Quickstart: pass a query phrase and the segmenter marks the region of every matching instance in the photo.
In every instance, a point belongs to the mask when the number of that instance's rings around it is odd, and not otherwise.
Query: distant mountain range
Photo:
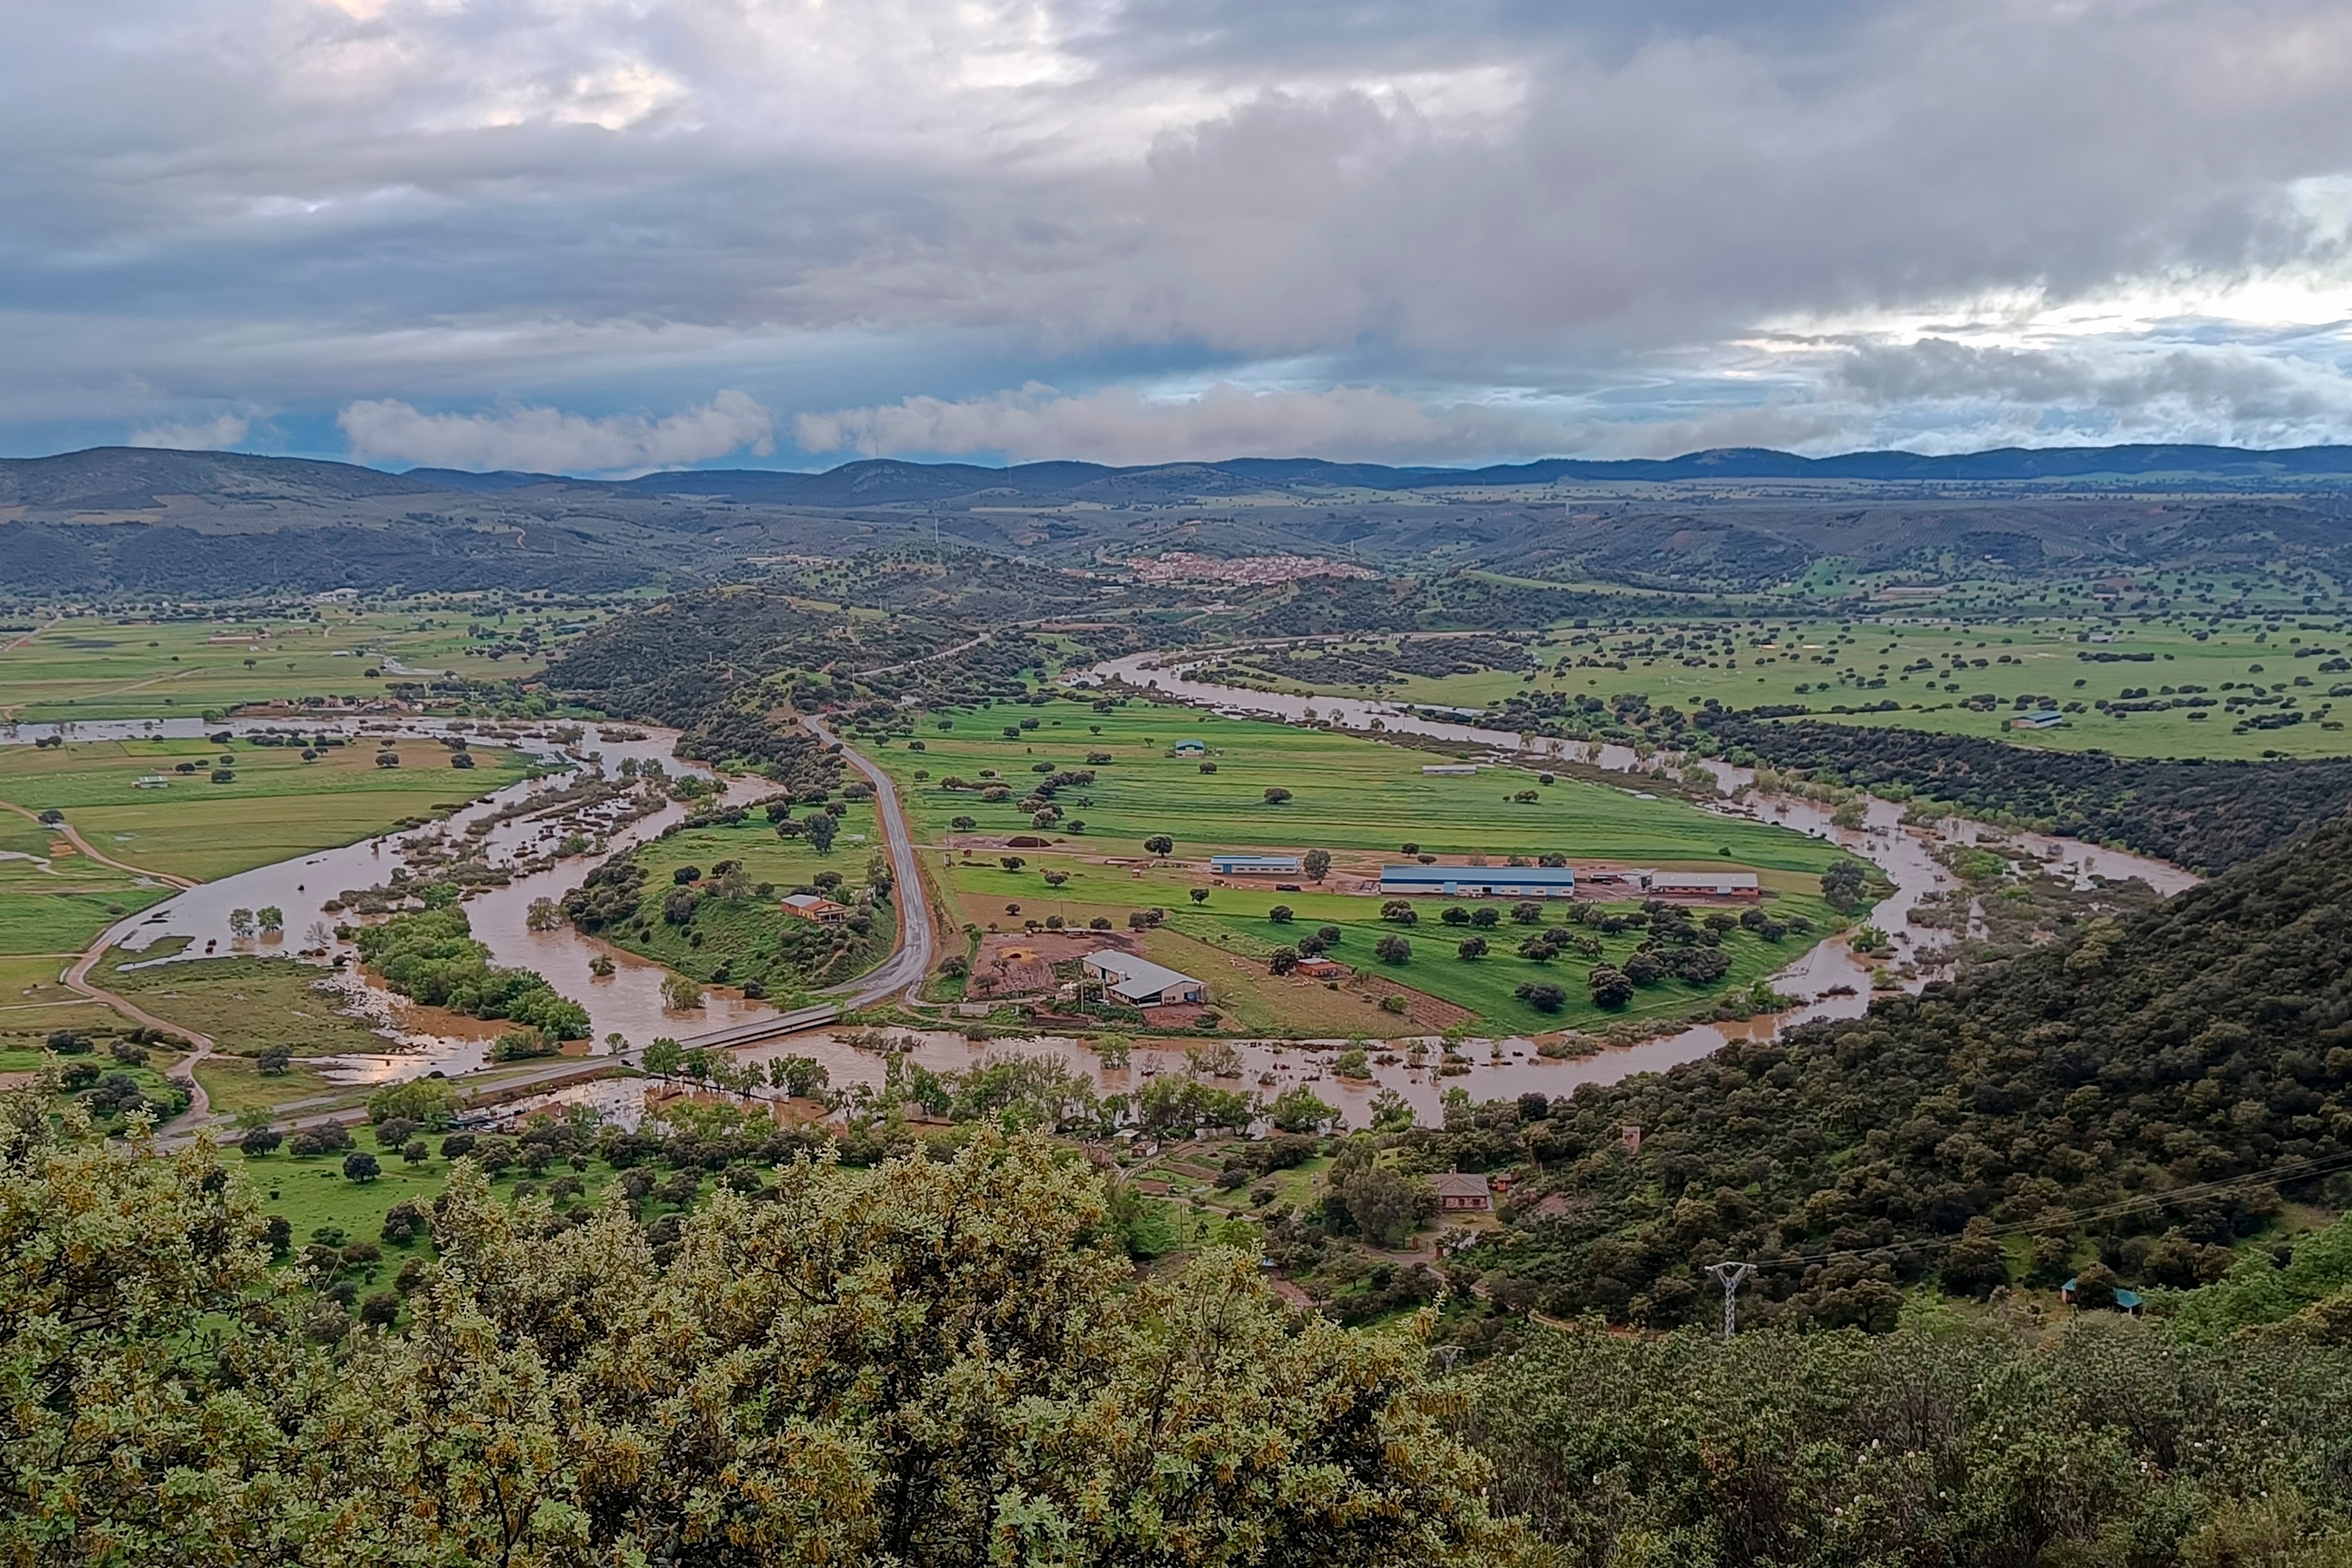
[[[2273,450],[2148,444],[1993,451],[1947,456],[1875,451],[1814,459],[1762,448],[1717,449],[1662,460],[1553,459],[1467,469],[1267,459],[1128,466],[1052,461],[1001,467],[865,459],[814,474],[739,469],[663,473],[624,481],[422,468],[397,475],[351,464],[225,453],[110,448],[0,462],[0,589],[36,592],[152,591],[205,594],[337,586],[607,588],[727,577],[777,553],[830,554],[930,538],[1075,566],[1165,551],[1336,554],[1395,571],[1470,567],[1678,588],[1751,588],[1787,580],[1830,556],[1870,567],[1951,571],[1967,562],[2021,573],[2172,563],[2263,567],[2292,559],[2352,572],[2352,445]],[[272,537],[291,529],[307,536],[299,549]]]
[[[1580,484],[1716,486],[1746,482],[1837,482],[1902,486],[2009,485],[2248,488],[2352,486],[2352,445],[2263,450],[2183,444],[2129,445],[2002,449],[1948,456],[1875,450],[1814,458],[1766,448],[1716,448],[1665,459],[1591,460],[1563,457],[1471,468],[1331,463],[1306,457],[1121,466],[1076,462],[1037,462],[1003,467],[861,459],[815,473],[740,469],[667,472],[619,482],[551,474],[416,468],[399,474],[342,463],[226,453],[109,447],[30,459],[0,459],[0,507],[19,514],[154,509],[174,496],[247,504],[445,494],[498,495],[561,489],[641,497],[689,497],[716,501],[834,507],[895,505],[994,494],[1029,498],[1147,490],[1193,497],[1298,489],[1390,492]]]

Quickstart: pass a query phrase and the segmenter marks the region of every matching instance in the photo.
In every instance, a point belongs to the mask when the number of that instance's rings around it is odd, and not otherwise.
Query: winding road
[[[842,746],[841,757],[863,776],[875,790],[877,820],[883,831],[893,867],[892,902],[899,915],[900,941],[892,956],[875,971],[835,989],[853,1008],[911,990],[930,972],[936,950],[935,929],[913,840],[898,794],[887,775],[877,766],[837,739],[821,720],[812,717],[803,719],[804,727],[826,744]]]
[[[78,994],[108,1007],[139,1025],[189,1040],[194,1050],[176,1065],[173,1077],[184,1083],[192,1098],[185,1115],[193,1122],[209,1117],[209,1098],[193,1069],[216,1049],[213,1038],[190,1028],[158,1018],[123,998],[89,982],[87,976],[111,946],[110,925],[61,974],[61,982]],[[182,890],[198,885],[194,880],[129,864],[98,851],[68,821],[42,822],[42,826],[65,838],[77,851],[95,862]],[[0,806],[40,823],[39,813],[11,801],[0,801]]]

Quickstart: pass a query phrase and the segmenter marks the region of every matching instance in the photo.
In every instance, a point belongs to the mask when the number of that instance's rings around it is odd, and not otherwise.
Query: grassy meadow
[[[476,752],[473,770],[455,770],[442,747],[412,741],[399,744],[400,768],[379,768],[371,741],[331,748],[309,763],[294,747],[259,747],[240,737],[221,747],[198,739],[71,743],[54,748],[0,747],[0,799],[36,811],[56,808],[100,851],[143,868],[204,881],[373,835],[410,818],[430,815],[530,776],[532,764],[516,750],[485,747]],[[139,789],[135,780],[152,774],[170,779],[167,789]],[[219,766],[235,775],[225,784],[210,781]],[[37,827],[12,815],[7,832]],[[195,765],[190,774],[174,771],[183,762]]]
[[[149,621],[89,614],[0,632],[0,722],[191,717],[247,704],[306,695],[373,698],[420,676],[397,672],[447,671],[480,680],[527,678],[539,673],[554,649],[600,615],[596,611],[546,612],[435,604],[379,610],[322,604],[313,613],[223,613],[200,620]],[[517,647],[526,627],[535,628],[535,646]]]
[[[1567,854],[1571,860],[1817,874],[1836,852],[1830,846],[1781,829],[1706,814],[1676,799],[1643,799],[1635,779],[1621,789],[1564,779],[1541,787],[1534,772],[1489,768],[1470,778],[1424,775],[1423,766],[1450,762],[1450,757],[1269,722],[1230,719],[1191,709],[1138,704],[1099,714],[1084,703],[1060,700],[1043,707],[1007,703],[919,727],[919,752],[904,740],[870,751],[891,770],[920,837],[944,845],[958,816],[971,816],[982,836],[1034,832],[1017,803],[1035,780],[1037,764],[1096,772],[1094,783],[1060,791],[1065,817],[1051,831],[1096,854],[1140,855],[1144,839],[1163,833],[1176,840],[1178,858],[1202,859],[1214,851],[1328,849],[1393,854],[1408,841],[1434,854]],[[988,805],[973,791],[944,789],[948,777],[1010,786],[1013,800]],[[1202,741],[1215,772],[1202,772],[1202,759],[1167,755],[1180,738]],[[1039,727],[1005,740],[1000,731],[1034,718]],[[1293,792],[1281,805],[1267,805],[1265,791],[1277,787]],[[1527,789],[1538,791],[1532,803],[1511,799]],[[1089,764],[1092,753],[1109,753],[1109,762]]]
[[[1290,679],[1258,683],[1277,687],[1447,706],[1497,707],[1514,693],[1558,692],[1571,696],[1643,693],[1654,706],[1807,706],[1817,719],[1997,737],[2021,745],[2151,757],[2312,757],[2352,754],[2352,733],[2336,709],[2352,710],[2352,664],[2324,667],[2352,657],[2352,628],[2340,619],[2293,613],[2208,619],[2200,613],[2087,616],[2063,605],[2012,618],[1938,615],[1938,603],[1879,607],[1874,618],[1838,620],[1767,612],[1701,622],[1628,621],[1549,631],[1534,652],[1543,666],[1530,676],[1502,671],[1405,679],[1377,688]],[[2006,727],[2021,696],[2080,706],[2059,729],[2019,733]],[[2195,696],[2211,698],[2211,706],[2119,712],[2098,706]],[[2246,714],[2300,711],[2304,722],[2277,729],[2239,728]],[[1835,713],[1892,699],[1898,712]],[[2273,699],[2231,711],[2231,697]],[[1995,700],[1990,712],[1963,705],[1983,695]]]
[[[1546,963],[1518,957],[1516,946],[1537,928],[1504,922],[1482,933],[1442,924],[1443,899],[1415,899],[1420,922],[1409,929],[1380,921],[1380,896],[1347,890],[1408,843],[1447,856],[1563,853],[1573,862],[1738,869],[1758,873],[1776,920],[1801,913],[1824,931],[1841,924],[1819,898],[1819,873],[1840,852],[1825,842],[1762,824],[1716,818],[1682,800],[1565,779],[1543,787],[1532,773],[1496,768],[1468,778],[1423,775],[1431,754],[1323,732],[1139,704],[1104,714],[1066,700],[1045,707],[1004,704],[923,730],[920,752],[902,741],[872,749],[895,776],[935,873],[964,919],[982,929],[1021,930],[1029,919],[1125,926],[1132,910],[1167,908],[1168,925],[1145,938],[1148,952],[1208,983],[1217,1005],[1243,1030],[1319,1033],[1421,1032],[1367,996],[1265,973],[1265,955],[1327,924],[1343,933],[1332,956],[1362,971],[1429,993],[1513,1030],[1601,1026],[1615,1019],[1683,1016],[1786,965],[1808,945],[1801,936],[1772,943],[1744,930],[1724,940],[1733,967],[1722,980],[1700,988],[1672,980],[1642,988],[1629,1009],[1606,1013],[1589,1002],[1590,961],[1568,954]],[[1299,852],[1318,846],[1334,854],[1327,883],[1278,892],[1270,878],[1213,883],[1205,860],[1219,850]],[[1065,819],[1041,831],[1016,806],[1039,762],[1095,772],[1094,782],[1060,790]],[[1017,800],[991,806],[942,784],[950,776],[982,784],[989,768],[1013,786]],[[1521,982],[1557,983],[1570,993],[1566,1009],[1544,1014],[1513,994]],[[1375,961],[1373,944],[1391,933],[1408,937],[1412,957],[1402,967]],[[1178,739],[1201,739],[1216,771],[1167,753]],[[1641,937],[1633,931],[1605,938],[1602,962],[1621,962]],[[1159,832],[1176,841],[1168,862],[1146,855],[1142,841]],[[1487,937],[1487,957],[1460,959],[1455,946],[1474,934]],[[1046,849],[1000,850],[1003,839],[1025,834],[1053,840]],[[1291,800],[1268,806],[1267,788],[1292,789]],[[1293,911],[1288,924],[1269,918],[1276,904]],[[1553,904],[1543,923],[1559,925],[1564,905]]]
[[[779,956],[788,939],[812,937],[811,923],[782,914],[777,900],[829,871],[845,879],[837,896],[846,904],[866,882],[868,859],[887,852],[871,801],[849,801],[830,851],[821,854],[803,838],[781,838],[759,810],[743,823],[684,830],[639,847],[633,858],[647,873],[640,900],[645,929],[614,925],[598,934],[615,945],[702,981],[735,984],[758,977],[772,997],[782,998],[803,984],[833,985],[856,977],[888,956],[896,915],[886,906],[878,911],[874,929],[836,956],[822,943],[795,944],[794,952],[824,967],[822,974],[809,975],[797,961]],[[705,873],[727,861],[740,861],[751,884],[772,884],[771,895],[733,904],[709,897],[698,904],[689,925],[661,919],[658,908],[683,868]],[[698,884],[709,889],[712,881],[706,873]],[[804,818],[813,808],[802,807],[793,814]]]

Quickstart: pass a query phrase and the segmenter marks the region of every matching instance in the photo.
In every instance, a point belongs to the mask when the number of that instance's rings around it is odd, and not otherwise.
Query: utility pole
[[[1723,1338],[1727,1343],[1737,1333],[1737,1316],[1736,1295],[1738,1287],[1754,1270],[1755,1264],[1748,1262],[1722,1261],[1709,1266],[1707,1271],[1720,1281],[1724,1290],[1724,1310]]]

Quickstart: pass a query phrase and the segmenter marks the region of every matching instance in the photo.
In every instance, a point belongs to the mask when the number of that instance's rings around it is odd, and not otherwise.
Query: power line
[[[1739,1286],[1757,1267],[1753,1262],[1726,1260],[1710,1265],[1707,1271],[1719,1281],[1724,1290],[1723,1339],[1727,1343],[1735,1336],[1737,1330],[1737,1291]]]

